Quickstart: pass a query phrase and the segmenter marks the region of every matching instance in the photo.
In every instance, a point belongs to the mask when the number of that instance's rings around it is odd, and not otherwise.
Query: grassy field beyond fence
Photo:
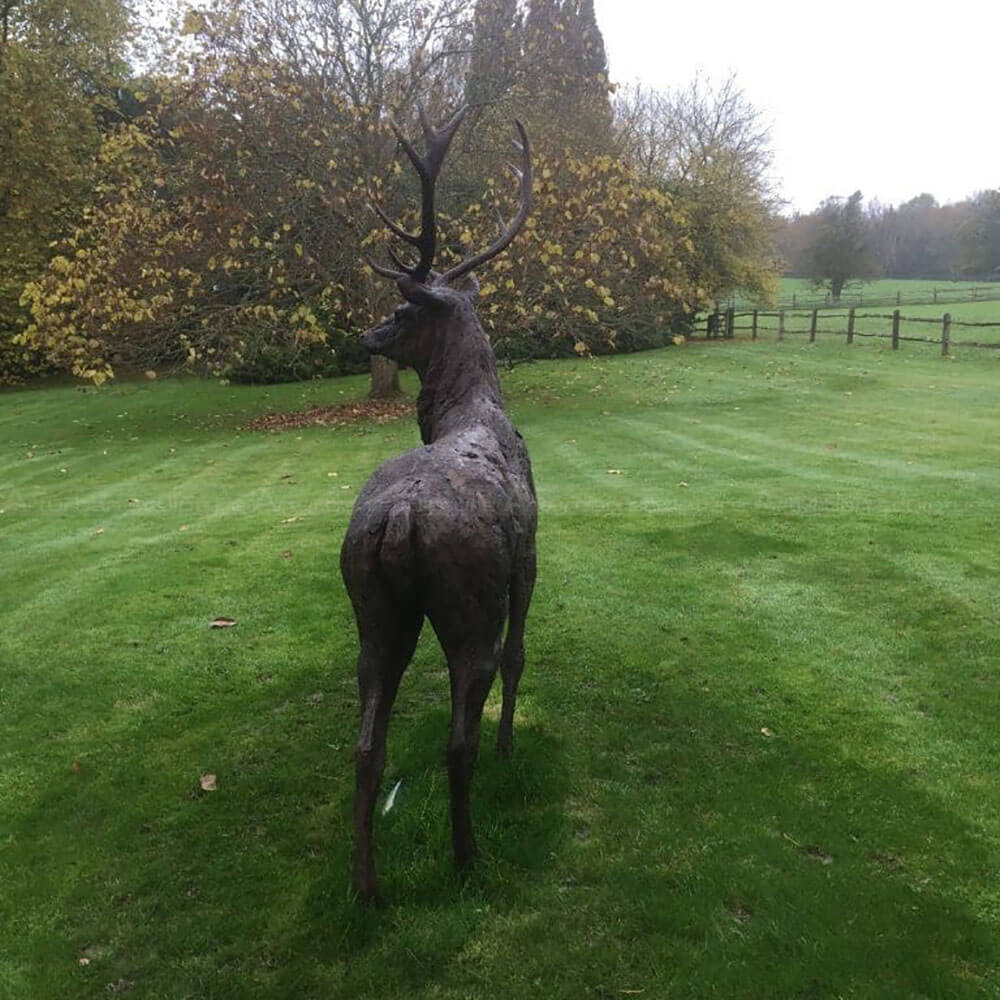
[[[179,379],[86,389],[63,387],[0,393],[0,998],[302,998],[808,998],[1000,998],[1000,601],[998,357],[988,350],[942,360],[931,347],[886,351],[882,342],[698,343],[635,356],[522,365],[503,376],[506,395],[533,455],[541,507],[539,587],[531,618],[515,760],[506,766],[492,754],[498,698],[491,696],[473,797],[483,861],[465,884],[451,873],[443,759],[449,707],[443,661],[429,629],[404,680],[390,734],[386,789],[403,781],[394,809],[377,823],[377,852],[388,906],[376,912],[353,906],[348,887],[356,707],[354,623],[337,574],[337,550],[357,491],[379,460],[417,443],[414,419],[273,433],[241,430],[257,414],[361,398],[363,379],[258,389]],[[219,615],[238,621],[230,630],[208,628]]]

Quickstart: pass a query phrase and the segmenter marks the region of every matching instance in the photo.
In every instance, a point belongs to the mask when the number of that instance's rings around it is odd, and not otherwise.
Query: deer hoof
[[[379,907],[383,905],[383,901],[378,891],[376,882],[372,879],[354,880],[354,885],[355,901],[360,904],[368,906]]]
[[[478,849],[474,840],[470,840],[468,844],[462,846],[455,851],[455,862],[457,869],[461,872],[466,872],[471,867],[478,857]]]
[[[514,749],[512,733],[499,732],[497,737],[496,746],[496,753],[499,758],[504,759],[510,759],[513,755]]]

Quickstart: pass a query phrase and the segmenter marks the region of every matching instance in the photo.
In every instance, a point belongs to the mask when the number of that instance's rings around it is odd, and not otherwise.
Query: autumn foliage
[[[24,286],[21,302],[32,318],[17,344],[97,384],[124,370],[186,367],[236,379],[277,380],[357,370],[365,361],[355,336],[392,305],[394,288],[374,276],[364,258],[384,255],[389,237],[370,208],[372,197],[403,225],[413,226],[419,199],[388,122],[392,105],[403,129],[415,135],[413,94],[421,93],[439,120],[467,93],[504,89],[471,115],[441,187],[439,267],[492,243],[499,215],[508,215],[516,193],[495,152],[510,142],[514,114],[524,118],[535,149],[535,196],[532,216],[516,245],[481,274],[480,315],[499,353],[512,358],[657,347],[689,329],[692,315],[718,290],[708,281],[704,238],[712,211],[640,169],[615,142],[605,59],[591,4],[534,4],[535,17],[521,23],[514,3],[497,4],[496,17],[462,15],[462,3],[412,8],[381,0],[371,8],[399,18],[385,38],[373,37],[370,50],[343,48],[366,37],[331,21],[332,38],[344,30],[335,58],[310,35],[282,21],[284,5],[216,5],[185,22],[192,41],[182,60],[130,90],[133,113],[109,126],[93,165],[92,193],[76,220],[51,247],[46,267]],[[502,78],[475,78],[477,60],[450,68],[447,59],[463,37],[488,23],[510,50]],[[547,66],[584,67],[578,80],[565,71],[552,83],[534,57],[544,48]],[[293,57],[282,26],[313,47]],[[302,17],[313,0],[295,0]]]

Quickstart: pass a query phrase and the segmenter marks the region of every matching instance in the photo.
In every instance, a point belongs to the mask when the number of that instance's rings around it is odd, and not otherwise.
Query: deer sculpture
[[[470,785],[478,751],[483,707],[499,667],[504,685],[496,752],[505,757],[513,751],[513,720],[518,683],[523,669],[525,620],[535,580],[537,503],[527,448],[505,413],[493,351],[474,310],[478,285],[471,272],[503,251],[522,228],[530,210],[532,179],[529,141],[521,122],[515,122],[520,137],[521,167],[510,166],[520,186],[520,209],[490,247],[441,274],[432,270],[436,251],[435,184],[450,144],[464,116],[465,108],[438,130],[419,109],[427,152],[422,157],[395,125],[396,136],[420,178],[422,194],[421,228],[417,235],[404,230],[373,202],[374,209],[393,234],[417,250],[419,261],[409,268],[390,250],[394,270],[368,261],[377,273],[395,281],[405,303],[361,338],[367,350],[413,368],[422,382],[417,407],[422,446],[385,462],[374,472],[357,499],[341,551],[341,570],[354,610],[359,637],[358,677],[361,706],[360,735],[356,750],[353,883],[358,899],[374,902],[378,893],[372,843],[374,806],[385,763],[387,727],[394,700],[426,617],[431,623],[448,663],[451,693],[451,721],[447,752],[454,858],[460,869],[477,855],[470,814]]]

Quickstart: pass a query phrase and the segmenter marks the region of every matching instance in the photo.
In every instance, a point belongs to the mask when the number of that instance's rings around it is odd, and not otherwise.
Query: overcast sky
[[[866,199],[896,204],[927,190],[943,203],[960,200],[977,191],[1000,186],[1000,0],[960,0],[923,4],[893,0],[842,0],[836,3],[716,0],[594,0],[607,47],[612,79],[622,84],[638,79],[661,90],[685,85],[699,72],[719,80],[734,71],[747,97],[771,125],[776,179],[791,209],[810,211],[826,196],[862,190]]]

